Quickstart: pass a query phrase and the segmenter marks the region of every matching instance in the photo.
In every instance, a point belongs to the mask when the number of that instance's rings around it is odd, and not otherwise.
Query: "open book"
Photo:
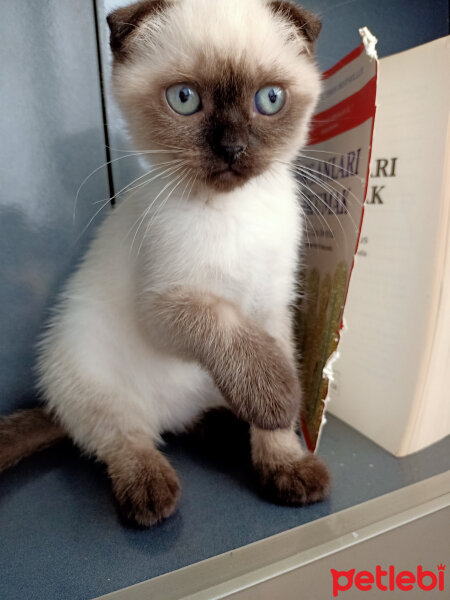
[[[418,450],[450,434],[450,388],[447,380],[450,370],[450,42],[448,37],[379,61],[376,97],[377,110],[367,194],[362,190],[373,119],[342,135],[341,129],[361,112],[367,111],[373,96],[357,91],[361,103],[350,111],[335,111],[352,102],[345,92],[349,80],[362,82],[368,68],[365,53],[356,51],[325,75],[326,89],[310,147],[303,162],[316,176],[316,186],[309,185],[317,206],[334,198],[334,214],[312,210],[310,216],[310,248],[306,254],[304,278],[305,298],[300,302],[299,329],[301,348],[305,356],[302,366],[306,399],[303,417],[303,429],[309,446],[314,449],[321,423],[325,399],[330,400],[330,411],[398,457]],[[354,263],[351,253],[356,231],[359,245]],[[337,130],[337,135],[323,140],[319,134]],[[361,185],[357,185],[354,170],[357,163]],[[356,163],[348,160],[350,150],[356,153]],[[342,87],[344,100],[337,95],[337,108],[334,98]],[[357,135],[360,152],[351,139]],[[357,231],[363,212],[362,232]],[[360,206],[367,195],[365,211]]]
[[[450,36],[379,61],[377,109],[369,190],[361,240],[344,315],[345,324],[339,348],[339,357],[334,364],[334,379],[330,387],[330,411],[395,455],[402,456],[418,450],[450,434],[450,249]]]

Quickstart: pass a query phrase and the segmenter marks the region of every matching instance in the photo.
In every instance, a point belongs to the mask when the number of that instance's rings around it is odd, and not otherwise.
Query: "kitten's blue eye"
[[[187,84],[178,84],[173,86],[172,86],[166,90],[166,98],[169,105],[176,113],[184,116],[188,116],[198,112],[201,108],[201,99],[198,93]]]
[[[273,115],[279,112],[284,106],[286,98],[286,93],[282,88],[275,86],[267,86],[258,91],[255,97],[255,106],[259,113],[266,115]]]

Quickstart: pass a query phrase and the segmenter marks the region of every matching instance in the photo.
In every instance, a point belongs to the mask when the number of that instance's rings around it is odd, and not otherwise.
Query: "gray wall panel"
[[[79,185],[93,169],[105,162],[104,136],[98,68],[98,58],[93,4],[91,0],[38,0],[0,0],[1,72],[0,87],[0,412],[5,413],[20,405],[32,391],[33,348],[57,289],[82,251],[91,231],[78,238],[98,206],[94,202],[110,195],[105,168],[98,172],[81,191],[74,220],[74,201]]]

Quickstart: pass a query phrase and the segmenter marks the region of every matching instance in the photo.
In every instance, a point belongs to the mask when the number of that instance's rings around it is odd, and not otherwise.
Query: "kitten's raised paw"
[[[264,332],[254,330],[236,338],[235,342],[227,349],[218,376],[214,379],[232,409],[239,418],[263,430],[287,429],[300,409],[301,391],[295,368],[283,353],[273,338]]]
[[[166,459],[156,449],[137,453],[116,461],[108,466],[113,485],[113,491],[118,504],[119,512],[126,523],[131,526],[147,528],[169,517],[175,510],[180,494],[180,485],[175,471]]]
[[[257,466],[259,480],[263,494],[276,503],[288,505],[305,505],[324,500],[330,492],[330,476],[326,466],[316,455],[308,454],[302,457],[278,464],[266,464]]]

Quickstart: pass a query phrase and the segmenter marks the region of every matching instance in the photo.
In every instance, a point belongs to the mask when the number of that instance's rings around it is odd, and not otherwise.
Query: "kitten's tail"
[[[41,406],[36,408],[20,411],[9,416],[0,418],[0,472],[14,465],[24,458],[44,449],[64,439],[67,435],[61,426],[56,422],[52,418]]]

